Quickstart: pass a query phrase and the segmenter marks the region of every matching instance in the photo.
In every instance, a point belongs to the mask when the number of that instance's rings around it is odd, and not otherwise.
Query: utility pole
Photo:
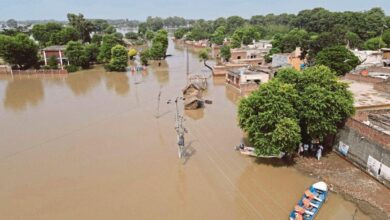
[[[176,99],[174,101],[176,109],[175,118],[175,128],[177,135],[178,154],[179,158],[181,158],[185,155],[183,155],[185,148],[184,134],[187,133],[187,129],[183,126],[184,117],[179,113],[178,102],[184,100],[184,98],[182,97],[176,97]],[[167,104],[171,104],[172,103],[171,100],[168,100]]]

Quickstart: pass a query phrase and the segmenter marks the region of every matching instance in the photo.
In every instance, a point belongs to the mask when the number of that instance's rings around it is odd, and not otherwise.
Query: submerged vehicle
[[[328,195],[328,188],[326,183],[324,182],[318,182],[314,184],[307,190],[306,190],[303,196],[290,214],[289,219],[292,220],[310,220],[314,219],[317,214],[318,214],[319,210],[323,204],[326,200]]]

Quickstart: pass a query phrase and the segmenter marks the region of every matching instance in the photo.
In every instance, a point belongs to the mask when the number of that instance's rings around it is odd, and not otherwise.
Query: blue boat
[[[318,213],[320,208],[326,200],[328,195],[328,188],[326,183],[324,182],[318,182],[314,184],[307,190],[306,190],[303,196],[299,201],[297,205],[295,206],[293,211],[291,212],[289,216],[290,220],[313,220]]]

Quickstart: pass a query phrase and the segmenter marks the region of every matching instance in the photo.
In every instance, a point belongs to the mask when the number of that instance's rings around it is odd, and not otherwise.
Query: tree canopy
[[[0,35],[0,57],[6,62],[10,64],[15,67],[22,69],[27,69],[33,66],[37,63],[38,59],[38,45],[26,35],[24,34],[17,34],[16,36],[12,36]]]
[[[339,81],[334,73],[328,68],[324,66],[315,66],[307,68],[301,72],[291,69],[283,69],[279,71],[276,77],[267,83],[260,85],[259,89],[240,101],[238,110],[239,126],[248,134],[250,142],[257,148],[258,154],[269,155],[279,154],[281,152],[286,152],[290,153],[294,151],[300,141],[307,142],[315,138],[322,139],[328,135],[336,132],[338,127],[345,119],[354,113],[353,100],[352,94],[347,89],[347,84]]]
[[[324,65],[328,67],[333,71],[337,73],[337,75],[344,75],[354,69],[360,62],[358,58],[350,51],[345,47],[343,46],[335,46],[333,47],[325,48],[324,50],[320,51],[316,57],[316,64],[320,65]]]

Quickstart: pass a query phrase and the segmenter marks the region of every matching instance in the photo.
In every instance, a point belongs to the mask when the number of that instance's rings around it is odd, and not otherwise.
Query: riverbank
[[[390,190],[351,164],[340,157],[336,153],[332,152],[324,156],[319,162],[314,157],[299,157],[295,159],[295,167],[300,171],[308,175],[325,181],[331,185],[331,190],[336,193],[342,195],[344,198],[357,204],[361,211],[375,219],[380,220],[390,219]]]

